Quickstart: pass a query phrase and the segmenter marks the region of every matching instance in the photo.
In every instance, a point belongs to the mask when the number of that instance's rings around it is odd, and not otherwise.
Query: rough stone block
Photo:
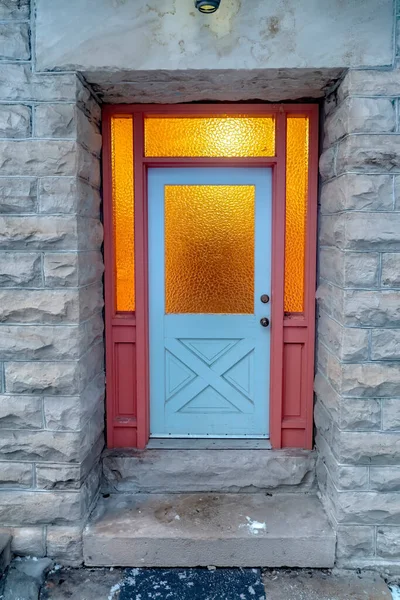
[[[316,374],[314,382],[314,390],[319,402],[321,402],[330,415],[330,421],[339,422],[340,408],[342,399],[323,374],[319,370]]]
[[[102,342],[90,348],[80,359],[79,370],[79,391],[82,391],[91,382],[94,377],[103,372],[104,368],[104,348]]]
[[[94,250],[99,251],[103,240],[103,227],[100,221],[96,219],[80,216],[77,221],[78,233],[78,239],[79,249],[82,251]]]
[[[369,492],[363,491],[345,491],[341,492],[333,492],[335,499],[337,521],[342,524],[379,525],[381,524],[400,525],[400,493],[389,492],[384,494],[373,491]]]
[[[379,430],[381,427],[381,404],[378,399],[343,399],[341,406],[341,415],[340,428],[347,430]]]
[[[0,429],[39,429],[43,427],[42,399],[37,396],[22,396],[2,394],[0,397]]]
[[[81,477],[85,482],[88,476],[96,465],[98,470],[102,471],[102,466],[101,455],[104,449],[105,439],[104,441],[103,429],[101,433],[98,437],[91,445],[90,449],[88,453],[81,463]],[[102,478],[102,472],[98,475]]]
[[[77,78],[76,83],[76,88],[77,92],[76,94],[77,104],[80,109],[87,115],[90,120],[99,126],[101,125],[101,108],[93,94],[92,90],[84,83],[81,79]]]
[[[350,287],[373,288],[377,286],[379,275],[380,256],[378,253],[342,251],[334,247],[330,248],[326,247],[320,249],[320,276],[325,279],[333,283],[343,287]]]
[[[392,329],[384,330],[376,329],[371,331],[371,356],[372,360],[383,360],[385,359],[400,360],[400,330]]]
[[[59,563],[70,566],[79,566],[83,560],[82,537],[82,527],[78,525],[78,526],[63,527],[59,526],[48,526],[46,539],[47,545],[47,554]]]
[[[359,134],[345,137],[338,145],[338,149],[336,159],[336,174],[339,174],[351,171],[356,172],[380,173],[391,172],[399,172],[400,168],[400,136],[387,134],[383,134],[367,135]]]
[[[350,559],[362,558],[373,556],[374,552],[374,527],[370,526],[339,526],[336,531],[337,535],[337,557],[340,558],[352,558]]]
[[[101,282],[96,282],[91,285],[85,287],[80,290],[79,297],[79,312],[81,320],[85,320],[89,318],[102,310],[104,303],[103,291],[103,287]]]
[[[40,180],[39,187],[39,212],[52,214],[75,213],[90,217],[99,218],[99,209],[101,201],[99,191],[91,186],[85,181],[72,177],[48,177]]]
[[[0,533],[7,533],[12,536],[11,549],[14,554],[20,556],[30,556],[41,557],[46,554],[45,537],[45,531],[43,526],[39,526],[35,527],[0,527]]]
[[[79,265],[79,284],[85,286],[102,280],[104,269],[104,262],[102,253],[98,251],[89,251],[87,252],[80,252],[78,257]]]
[[[0,138],[27,138],[30,134],[31,124],[31,113],[29,107],[21,105],[0,105]]]
[[[320,245],[333,246],[343,249],[362,251],[393,251],[400,250],[400,213],[378,213],[349,212],[336,215],[322,215],[320,229]]]
[[[0,141],[0,166],[2,174],[6,176],[13,175],[21,175],[42,177],[60,175],[76,175],[77,155],[78,150],[74,141],[67,140],[63,141],[53,140],[36,140],[22,141]],[[87,177],[91,179],[95,179],[99,178],[99,166],[92,176],[87,171]],[[88,171],[92,165],[95,169],[95,163],[99,162],[93,158],[92,162],[87,159],[86,167]],[[79,167],[83,168],[82,163]]]
[[[57,214],[62,213],[76,213],[78,209],[78,202],[77,181],[75,177],[47,177],[39,180],[39,211],[43,213]]]
[[[11,178],[0,178],[0,214],[9,213],[15,213],[19,214],[32,213],[36,212],[37,208],[37,183],[36,179],[28,178],[19,179],[15,177]]]
[[[377,467],[372,465],[370,468],[370,486],[372,490],[383,492],[397,492],[400,488],[400,467],[393,466],[389,467],[381,466]]]
[[[50,295],[48,290],[12,290],[4,289],[0,291],[0,322],[7,323],[46,323],[50,324],[71,323],[77,322],[79,318],[79,297],[76,290],[53,290]],[[94,304],[99,303],[99,300],[94,299]]]
[[[382,426],[384,430],[391,431],[396,431],[400,432],[400,399],[392,398],[388,398],[383,400],[382,401]]]
[[[328,314],[339,322],[343,322],[344,300],[344,290],[337,286],[323,280],[318,287],[316,293],[316,298],[318,302],[318,306]]]
[[[34,136],[40,138],[67,138],[76,139],[76,133],[75,104],[63,104],[59,103],[55,104],[46,103],[35,106],[35,129]]]
[[[2,0],[0,7],[0,20],[4,20],[13,19],[21,20],[28,19],[30,14],[30,0]]]
[[[395,210],[400,210],[400,176],[395,176],[394,179],[394,199],[395,203],[394,206]]]
[[[6,462],[0,462],[0,488],[25,489],[31,487],[33,482],[33,465],[28,463]]]
[[[135,493],[140,492],[155,493],[207,492],[230,493],[236,492],[247,493],[271,489],[295,492],[311,488],[314,480],[315,458],[314,453],[300,450],[278,450],[274,452],[255,450],[207,450],[163,449],[159,450],[145,449],[147,450],[109,451],[103,455],[103,471],[107,491]],[[253,469],[247,468],[250,463]]]
[[[324,438],[329,447],[332,445],[332,436],[334,428],[333,422],[331,420],[330,415],[323,404],[320,402],[316,402],[314,409],[314,423],[319,436]],[[317,441],[317,446],[319,445]],[[319,477],[316,478],[319,480]]]
[[[40,557],[44,556],[46,554],[45,539],[45,533],[43,527],[18,527],[12,529],[12,552],[18,555],[22,555]]]
[[[93,217],[98,219],[100,216],[100,209],[101,199],[99,190],[93,187],[86,182],[80,179],[77,181],[78,201],[78,213],[84,216]]]
[[[336,439],[333,440],[332,448],[339,461],[344,464],[375,465],[395,465],[399,463],[400,457],[400,446],[398,434],[372,431],[370,432],[336,432]],[[360,503],[363,498],[360,497]]]
[[[400,287],[400,253],[389,253],[382,255],[382,272],[381,276],[382,286],[393,288]]]
[[[76,83],[77,77],[75,73],[64,74],[60,73],[42,74],[32,74],[31,69],[31,65],[23,64],[14,64],[5,63],[0,65],[0,87],[3,101],[14,101],[23,102],[28,100],[49,102],[64,101],[76,102]]]
[[[345,293],[344,310],[344,317],[346,325],[357,327],[400,327],[400,291],[356,291],[349,291]]]
[[[323,462],[336,488],[342,490],[355,490],[368,489],[369,477],[369,471],[367,466],[346,466],[339,464],[330,449],[326,441],[322,435],[318,434],[316,440],[318,451],[318,460]]]
[[[0,252],[0,287],[42,287],[41,259],[40,254],[28,253]]]
[[[318,320],[318,335],[321,340],[327,347],[331,351],[341,360],[346,361],[360,361],[368,359],[368,331],[364,329],[349,328],[345,328],[321,310]]]
[[[0,23],[0,58],[8,60],[29,60],[30,56],[29,33],[29,25],[26,23],[8,22],[6,23]]]
[[[319,162],[319,170],[322,180],[328,180],[336,176],[336,163],[337,147],[333,146],[324,150],[320,157]]]
[[[400,71],[396,69],[394,70],[382,71],[370,69],[371,70],[350,70],[346,75],[342,83],[338,89],[339,100],[342,101],[347,95],[376,96],[390,96],[395,97],[400,96]]]
[[[79,465],[51,464],[36,464],[36,484],[37,488],[47,490],[60,490],[79,489],[81,485],[81,470]]]
[[[348,97],[341,103],[337,109],[330,114],[326,121],[324,129],[325,131],[324,146],[328,147],[334,144],[338,140],[348,134],[357,133],[384,133],[394,131],[396,126],[396,118],[394,104],[393,100],[386,98],[374,98]]]
[[[343,395],[350,397],[400,397],[400,371],[398,363],[383,362],[381,363],[350,364],[343,364],[341,370],[341,388]]]
[[[77,247],[77,226],[76,219],[71,216],[16,216],[0,216],[0,249],[40,250],[53,249],[75,250]]]
[[[352,173],[345,173],[339,177],[327,182],[322,186],[320,203],[322,214],[327,214],[341,212],[347,210],[366,210],[370,211],[377,210],[393,210],[393,177],[390,175],[373,175],[361,173],[356,174]]]
[[[342,370],[342,364],[332,352],[318,340],[317,347],[317,357],[318,369],[328,381],[336,392],[340,394],[341,392]]]
[[[3,430],[0,439],[0,455],[3,460],[60,462],[77,462],[80,458],[80,434],[76,433],[64,432],[16,430],[13,431]]]
[[[92,186],[100,190],[101,181],[100,164],[100,160],[85,148],[79,144],[77,144],[77,153],[76,158],[77,162],[78,174],[82,179],[86,181]]]
[[[66,524],[70,523],[74,524],[84,516],[81,505],[81,494],[77,491],[64,491],[48,492],[44,493],[40,491],[21,491],[17,494],[11,491],[0,491],[0,507],[3,523],[7,526],[19,525],[23,522],[26,526],[33,525],[37,525],[50,523],[55,524]]]
[[[66,397],[51,396],[53,397],[44,397],[44,411],[47,429],[60,431],[78,431],[81,426],[81,400],[80,396]]]
[[[80,396],[81,400],[81,424],[86,423],[97,409],[99,407],[104,406],[105,388],[105,379],[104,372],[101,372],[93,378],[81,394]]]
[[[76,113],[76,118],[77,122],[76,133],[78,141],[90,152],[98,156],[100,156],[102,144],[102,139],[99,127],[93,120],[89,119],[87,115],[83,111],[78,109]]]
[[[80,327],[71,325],[67,326],[32,325],[28,326],[8,326],[4,325],[1,329],[0,342],[0,359],[5,360],[71,360],[77,358],[86,351],[85,343],[86,333],[84,326]]]
[[[377,556],[394,560],[398,560],[400,553],[400,527],[378,527],[377,532],[376,548],[376,552]]]
[[[6,391],[11,393],[34,394],[71,395],[79,393],[80,389],[79,372],[79,366],[77,362],[59,362],[55,363],[49,362],[24,362],[10,362],[5,365],[5,369]]]
[[[99,438],[102,434],[104,429],[104,414],[105,416],[104,405],[98,407],[94,413],[84,425],[82,431],[81,456],[87,456],[91,455],[93,446],[96,444]]]
[[[47,253],[44,257],[43,267],[46,287],[74,287],[79,285],[78,253]]]

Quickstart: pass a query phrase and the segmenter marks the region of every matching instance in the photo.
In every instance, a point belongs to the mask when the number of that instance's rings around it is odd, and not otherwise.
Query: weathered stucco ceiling
[[[71,0],[65,1],[37,0],[36,45],[36,65],[38,70],[53,70],[104,71],[133,70],[238,69],[311,69],[364,66],[383,66],[392,63],[393,45],[393,0],[222,0],[220,9],[213,15],[203,15],[195,10],[193,0]]]

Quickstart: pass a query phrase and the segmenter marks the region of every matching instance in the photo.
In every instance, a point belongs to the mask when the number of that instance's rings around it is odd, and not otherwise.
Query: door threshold
[[[148,443],[147,449],[164,449],[191,450],[208,449],[226,450],[241,449],[254,450],[258,449],[263,450],[270,450],[272,447],[269,439],[237,439],[183,438],[151,438]]]

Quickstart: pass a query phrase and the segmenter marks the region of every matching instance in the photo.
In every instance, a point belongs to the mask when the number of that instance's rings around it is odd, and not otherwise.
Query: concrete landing
[[[335,535],[316,496],[303,494],[232,494],[149,494],[113,495],[107,498],[101,498],[84,531],[83,544],[85,565],[91,566],[172,567],[214,566],[247,567],[259,566],[333,567],[335,554]]]
[[[233,493],[237,492],[248,493],[278,490],[288,492],[309,491],[314,486],[315,472],[315,452],[302,450],[222,449],[161,449],[107,451],[103,454],[104,492],[138,493],[183,493],[202,492]]]

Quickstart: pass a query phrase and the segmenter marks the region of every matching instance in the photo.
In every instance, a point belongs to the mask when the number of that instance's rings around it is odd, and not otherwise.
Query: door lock
[[[268,294],[262,294],[260,299],[262,303],[266,303],[265,304],[269,302],[270,298]]]
[[[264,317],[260,319],[260,322],[261,326],[266,327],[268,327],[270,322],[268,318]]]

